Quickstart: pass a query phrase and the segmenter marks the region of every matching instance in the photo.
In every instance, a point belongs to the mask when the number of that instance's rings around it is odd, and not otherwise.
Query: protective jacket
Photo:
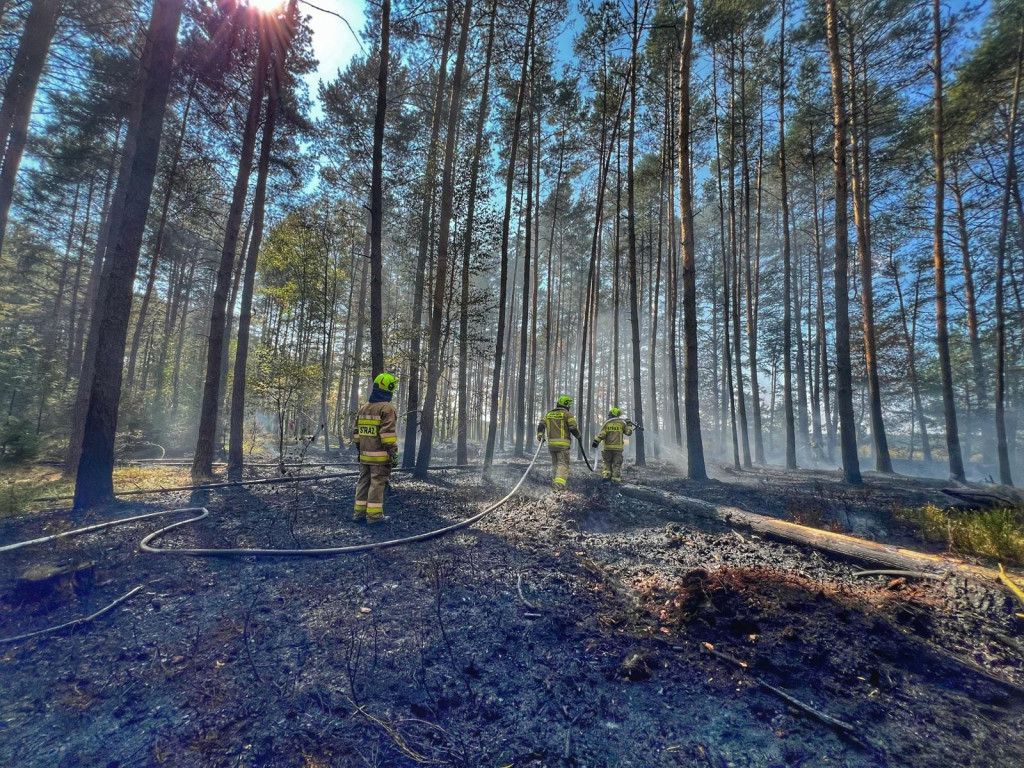
[[[632,427],[622,418],[616,417],[607,421],[602,429],[594,439],[593,446],[596,447],[599,443],[604,442],[604,450],[611,450],[622,451],[624,447],[624,435],[628,436],[632,435],[633,431]]]
[[[361,464],[390,464],[390,456],[398,452],[397,439],[397,412],[390,402],[371,402],[363,405],[358,412],[353,437],[359,448],[359,460]]]
[[[571,445],[570,435],[582,440],[576,419],[563,407],[557,407],[547,413],[537,425],[537,436],[538,440],[546,434],[549,448],[551,450],[568,449]]]

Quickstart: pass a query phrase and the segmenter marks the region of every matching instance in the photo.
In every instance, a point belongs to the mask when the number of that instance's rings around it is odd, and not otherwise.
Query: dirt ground
[[[0,646],[0,765],[21,766],[632,766],[1019,766],[1024,764],[1024,628],[1013,598],[1002,587],[955,579],[925,581],[853,576],[859,565],[691,519],[620,495],[575,464],[569,492],[548,493],[549,469],[542,464],[517,497],[473,528],[425,544],[333,559],[201,559],[140,553],[141,536],[165,523],[145,521],[0,555],[0,637],[33,631],[92,613],[137,585],[145,588],[118,608],[73,632]],[[490,484],[473,472],[438,472],[428,482],[396,477],[384,527],[369,529],[349,522],[354,478],[146,498],[81,515],[58,510],[0,521],[0,544],[108,519],[174,507],[207,505],[212,516],[168,535],[162,546],[330,546],[411,535],[462,519],[502,496],[522,473],[522,462],[497,468]],[[716,468],[717,480],[691,485],[666,466],[626,472],[631,480],[746,509],[904,543],[910,534],[893,523],[893,507],[939,499],[941,482],[868,477],[864,489],[845,489],[833,473],[731,472]],[[19,601],[16,580],[30,565],[94,562],[94,578],[36,602]],[[807,712],[809,708],[850,726],[828,725]]]

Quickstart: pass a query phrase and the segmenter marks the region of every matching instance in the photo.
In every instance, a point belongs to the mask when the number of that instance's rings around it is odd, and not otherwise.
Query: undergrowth
[[[1024,507],[968,511],[929,504],[922,507],[906,508],[897,511],[897,516],[902,520],[915,526],[927,540],[944,542],[951,553],[988,556],[1019,565],[1024,563]]]
[[[36,465],[23,466],[0,468],[0,518],[29,513],[51,508],[70,506],[70,500],[38,500],[72,496],[74,489],[73,479],[65,479],[58,468]],[[150,490],[191,484],[188,468],[172,467],[123,467],[114,469],[114,492],[133,490]]]

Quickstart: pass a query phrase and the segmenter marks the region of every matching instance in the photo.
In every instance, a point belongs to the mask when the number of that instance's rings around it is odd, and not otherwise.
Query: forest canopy
[[[188,459],[195,480],[209,479],[224,459],[233,478],[254,458],[314,454],[328,461],[351,457],[353,419],[377,372],[397,374],[401,464],[422,473],[440,458],[457,464],[525,454],[537,422],[561,395],[570,395],[586,442],[615,405],[642,427],[631,439],[630,454],[639,466],[652,456],[704,478],[706,462],[836,468],[855,484],[864,469],[1013,483],[1024,476],[1024,210],[1016,168],[1024,38],[1024,1],[800,0],[466,0],[446,3],[367,1],[358,19],[350,2],[291,0],[0,0],[0,461],[51,458],[77,481],[77,506],[111,499],[113,462],[149,449]],[[332,72],[317,62],[316,53],[342,47],[355,52]]]

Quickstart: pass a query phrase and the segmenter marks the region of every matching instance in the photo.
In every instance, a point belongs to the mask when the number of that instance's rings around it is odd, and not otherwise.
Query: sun
[[[276,13],[281,11],[284,6],[285,0],[249,0],[248,3],[249,6],[258,10],[263,13]]]

